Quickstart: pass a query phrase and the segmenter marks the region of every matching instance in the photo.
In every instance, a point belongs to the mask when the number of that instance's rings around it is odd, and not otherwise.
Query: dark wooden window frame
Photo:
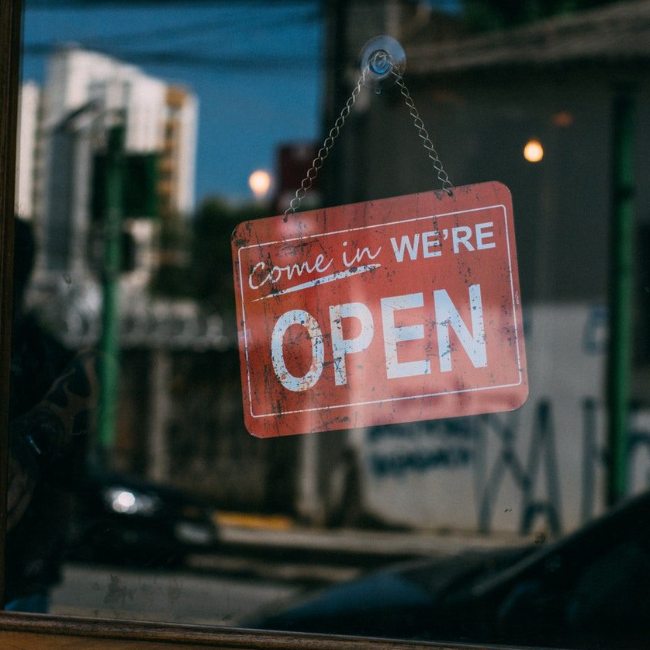
[[[0,611],[0,647],[21,650],[83,649],[176,650],[204,647],[229,649],[282,650],[408,650],[431,648],[450,648],[454,645],[301,634],[289,634],[185,625],[143,623],[108,620],[8,613]],[[13,225],[16,167],[17,128],[22,22],[22,0],[0,0],[0,197],[2,212],[0,216],[0,432],[0,496],[7,493],[7,438],[9,369],[12,303]],[[4,567],[6,520],[6,497],[0,498],[0,602],[4,602]]]

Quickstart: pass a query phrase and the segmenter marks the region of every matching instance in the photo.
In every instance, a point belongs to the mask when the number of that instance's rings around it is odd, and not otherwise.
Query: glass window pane
[[[644,50],[647,2],[526,3],[508,8],[497,2],[225,2],[26,0],[20,108],[10,418],[10,469],[6,610],[389,638],[550,647],[636,647],[644,644],[648,417],[646,383],[648,193],[644,187],[648,74]],[[379,83],[357,65],[364,43],[382,34],[398,39],[407,61]],[[372,74],[399,52],[384,38]]]

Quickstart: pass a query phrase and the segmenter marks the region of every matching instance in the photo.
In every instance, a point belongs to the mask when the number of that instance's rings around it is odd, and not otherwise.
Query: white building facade
[[[118,121],[125,126],[125,156],[151,155],[153,172],[146,179],[156,207],[145,214],[128,214],[123,227],[133,241],[135,268],[121,276],[126,299],[146,288],[157,265],[155,242],[161,220],[182,218],[193,212],[198,101],[190,90],[147,74],[139,68],[98,52],[67,46],[56,51],[47,62],[45,84],[41,90],[33,81],[23,84],[20,123],[19,165],[16,210],[20,216],[31,219],[37,240],[37,255],[32,302],[58,295],[64,312],[75,312],[76,306],[91,305],[94,310],[99,303],[97,266],[99,249],[97,236],[101,236],[101,227],[93,201],[97,202],[97,160],[105,151],[108,128]]]
[[[18,130],[18,161],[16,195],[15,211],[22,219],[31,220],[37,210],[36,205],[41,159],[40,155],[41,103],[42,95],[40,87],[34,81],[27,81],[21,86],[20,95],[20,108]]]
[[[44,91],[43,126],[44,173],[40,211],[35,220],[41,251],[38,266],[39,274],[50,271],[80,273],[86,270],[84,250],[88,247],[93,159],[96,152],[102,148],[107,128],[118,119],[125,121],[125,154],[158,154],[159,181],[157,188],[161,207],[167,214],[186,215],[194,209],[194,165],[197,123],[197,100],[190,91],[149,75],[134,65],[124,63],[106,55],[73,47],[65,47],[54,54],[49,61]],[[169,137],[171,123],[173,138]]]

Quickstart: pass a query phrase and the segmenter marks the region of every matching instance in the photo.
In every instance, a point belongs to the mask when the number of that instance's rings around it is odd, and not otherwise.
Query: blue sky
[[[274,171],[276,146],[281,143],[319,139],[320,135],[322,25],[317,16],[317,3],[308,1],[272,7],[249,4],[223,4],[198,7],[182,6],[143,8],[112,6],[95,9],[56,9],[30,8],[30,1],[26,0],[24,40],[27,45],[74,41],[89,46],[93,44],[119,53],[128,62],[130,54],[173,51],[178,57],[212,57],[217,63],[195,59],[192,64],[137,64],[150,74],[190,86],[198,96],[200,104],[199,132],[197,154],[196,194],[199,201],[209,195],[217,194],[237,200],[251,197],[248,182],[249,174],[258,167]],[[23,64],[23,78],[43,82],[46,61],[43,56],[26,55]],[[290,69],[286,61],[294,61]]]

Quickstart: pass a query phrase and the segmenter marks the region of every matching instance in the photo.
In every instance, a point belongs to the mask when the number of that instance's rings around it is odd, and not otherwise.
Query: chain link
[[[286,222],[290,213],[295,213],[307,192],[311,187],[331,150],[355,103],[358,96],[366,82],[370,66],[366,66],[358,80],[356,85],[332,128],[324,141],[294,197],[285,211],[283,220]],[[429,157],[432,161],[444,191],[451,195],[453,186],[447,174],[444,169],[428,133],[405,84],[402,75],[393,67],[390,72],[395,76],[397,84],[413,119],[416,128]]]
[[[391,72],[394,77],[407,106],[412,117],[419,136],[422,139],[423,145],[429,157],[432,161],[443,189],[447,194],[452,195],[452,190],[453,186],[441,162],[423,122],[400,73],[392,67]]]
[[[332,128],[329,133],[318,153],[295,195],[284,214],[284,221],[287,220],[289,213],[295,213],[305,195],[312,185],[318,174],[318,172],[323,165],[351,111],[362,88],[365,83],[368,69],[366,67],[360,76],[356,85]]]

